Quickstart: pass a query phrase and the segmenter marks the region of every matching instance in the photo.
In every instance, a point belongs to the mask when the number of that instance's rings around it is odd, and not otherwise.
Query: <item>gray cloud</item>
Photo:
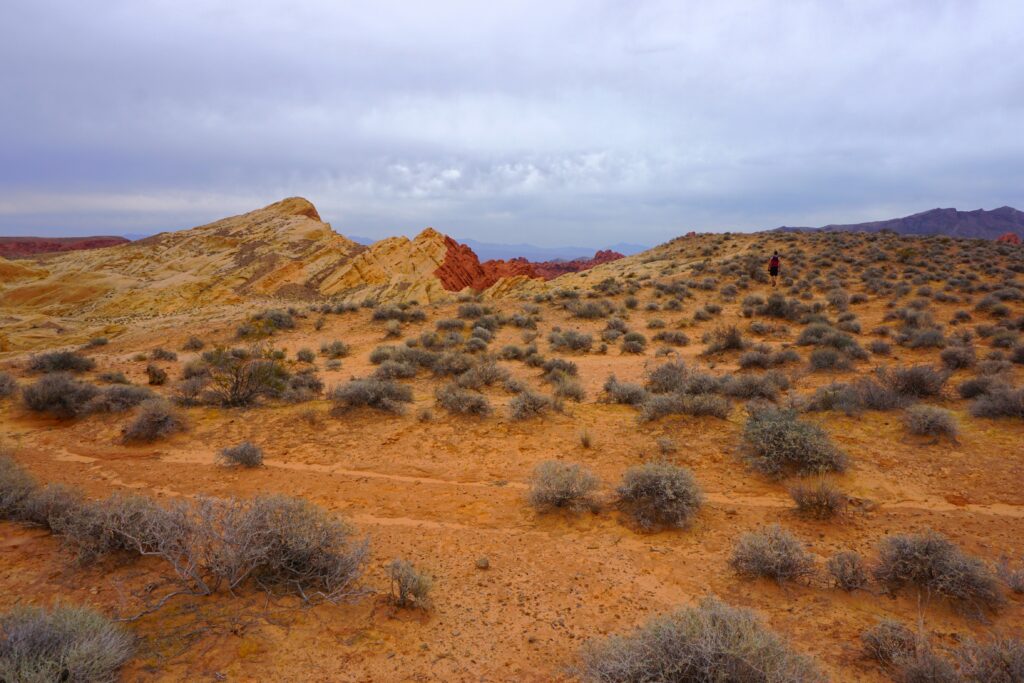
[[[190,226],[296,194],[309,197],[340,232],[372,236],[415,232],[426,225],[483,240],[564,243],[657,242],[690,229],[740,229],[886,218],[936,206],[983,207],[1024,203],[1024,55],[1019,46],[1024,4],[993,1],[610,2],[418,3],[253,2],[12,0],[0,25],[0,209],[0,234],[68,234],[141,232]]]

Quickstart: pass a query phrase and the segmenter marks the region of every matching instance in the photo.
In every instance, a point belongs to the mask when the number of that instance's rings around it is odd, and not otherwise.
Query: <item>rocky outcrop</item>
[[[0,257],[9,258],[21,258],[38,254],[52,253],[102,248],[130,242],[126,238],[115,236],[93,236],[86,237],[51,238],[35,237],[0,237]]]
[[[569,273],[581,272],[602,264],[624,258],[623,254],[609,250],[602,250],[595,253],[595,257],[588,259],[577,259],[569,261],[550,261],[531,264],[535,272],[541,277],[547,280]]]
[[[1021,245],[1021,239],[1016,233],[1010,232],[1006,232],[998,237],[995,241],[998,243],[1001,243],[1015,245]]]

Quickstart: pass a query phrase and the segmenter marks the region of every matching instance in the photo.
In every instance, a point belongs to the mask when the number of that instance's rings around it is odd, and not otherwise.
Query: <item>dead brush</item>
[[[561,509],[576,512],[586,510],[596,511],[601,507],[593,494],[600,485],[600,480],[589,470],[577,464],[549,460],[539,463],[534,469],[531,479],[531,485],[528,495],[529,504],[540,513]]]
[[[849,497],[827,479],[819,479],[815,482],[810,484],[801,482],[789,488],[789,492],[796,505],[798,514],[808,518],[824,520],[844,515],[847,510],[849,503]]]

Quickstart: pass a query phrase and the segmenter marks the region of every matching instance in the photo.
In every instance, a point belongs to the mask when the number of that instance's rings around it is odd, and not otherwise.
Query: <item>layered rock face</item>
[[[0,237],[0,257],[11,258],[19,258],[39,254],[102,248],[130,242],[126,238],[114,236],[95,236],[91,237],[71,238],[13,237]]]
[[[1006,232],[998,237],[995,241],[1001,243],[1016,245],[1021,245],[1021,239],[1016,233],[1010,232]]]

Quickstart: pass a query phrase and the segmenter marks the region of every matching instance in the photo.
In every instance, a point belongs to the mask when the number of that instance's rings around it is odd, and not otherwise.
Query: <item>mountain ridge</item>
[[[1024,212],[1010,206],[1004,206],[991,210],[980,209],[963,211],[953,208],[936,208],[898,218],[850,224],[831,224],[819,227],[780,226],[776,231],[821,231],[832,232],[839,231],[876,232],[887,230],[903,235],[943,235],[952,237],[996,239],[1010,233],[1019,234],[1024,233]]]

